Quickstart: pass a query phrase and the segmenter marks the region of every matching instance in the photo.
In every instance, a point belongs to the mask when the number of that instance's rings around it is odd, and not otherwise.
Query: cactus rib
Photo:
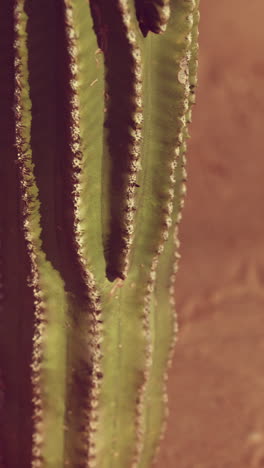
[[[129,259],[134,233],[134,215],[136,208],[136,197],[138,174],[140,167],[140,160],[142,133],[142,59],[140,50],[136,42],[135,28],[133,26],[127,0],[109,1],[96,1],[92,0],[91,4],[99,46],[104,53],[105,69],[105,141],[103,163],[102,195],[103,223],[103,238],[107,268],[107,275],[111,282],[117,278],[126,279],[129,265]]]
[[[100,333],[102,328],[100,295],[93,274],[90,270],[91,262],[88,255],[86,238],[90,235],[86,231],[86,221],[83,214],[83,196],[85,192],[85,176],[91,177],[89,173],[84,175],[85,158],[83,152],[83,144],[81,137],[80,119],[81,115],[79,86],[80,76],[76,30],[78,31],[72,2],[65,0],[65,30],[68,65],[69,87],[69,146],[71,162],[70,169],[73,230],[72,234],[74,248],[82,279],[86,288],[84,306],[84,310],[79,313],[79,326],[84,328],[88,334],[90,343],[86,343],[87,339],[82,339],[83,350],[73,352],[72,360],[74,380],[78,382],[79,393],[83,394],[82,386],[88,390],[83,399],[81,411],[78,410],[78,403],[74,391],[70,396],[68,411],[69,418],[68,422],[69,428],[77,416],[78,425],[75,435],[71,434],[76,444],[73,460],[69,458],[68,462],[70,466],[77,462],[75,456],[83,466],[87,466],[94,456],[94,449],[93,435],[97,417],[97,401],[100,388],[100,376],[101,372],[100,361],[101,357],[100,342]],[[68,445],[72,444],[72,440],[67,436]],[[83,2],[78,3],[84,8]]]
[[[145,414],[146,418],[147,430],[148,437],[145,443],[140,466],[145,466],[153,460],[154,455],[157,451],[158,446],[156,442],[164,436],[165,425],[167,409],[166,387],[168,378],[167,369],[170,367],[176,339],[177,329],[177,316],[175,310],[175,302],[174,297],[175,291],[174,284],[180,256],[178,252],[180,244],[178,238],[178,226],[181,219],[181,212],[183,207],[186,190],[185,184],[186,180],[186,140],[188,137],[188,129],[184,126],[181,138],[182,142],[179,149],[179,158],[177,164],[175,176],[176,182],[175,192],[176,196],[172,217],[173,221],[164,251],[161,255],[161,259],[157,269],[157,279],[155,287],[155,298],[151,311],[153,332],[155,343],[154,348],[153,363],[147,395],[146,410]],[[197,48],[193,39],[198,36],[198,29],[199,17],[198,13],[199,0],[197,0],[192,11],[192,15],[194,19],[192,23],[191,33],[192,41],[187,41],[188,47],[190,46],[190,52],[187,53],[187,62],[189,65],[189,72],[187,76],[187,85],[190,89],[189,96],[189,103],[186,111],[184,120],[188,123],[187,117],[190,113],[191,106],[194,102],[193,96],[194,90],[193,83],[197,83]],[[167,259],[174,257],[174,264]],[[168,297],[165,292],[169,289],[170,293]],[[160,316],[160,310],[164,311]],[[156,411],[151,410],[155,407]]]
[[[64,336],[59,331],[64,318],[65,308],[65,301],[62,281],[57,273],[46,260],[45,256],[41,249],[39,208],[38,193],[34,178],[30,140],[31,104],[29,96],[26,37],[27,16],[24,10],[24,0],[16,0],[14,10],[14,18],[15,38],[14,43],[15,59],[15,136],[18,166],[20,175],[20,183],[23,223],[23,227],[29,260],[31,265],[30,282],[34,294],[35,326],[33,341],[32,363],[33,409],[33,422],[34,426],[32,456],[32,466],[36,468],[42,466],[44,457],[49,463],[60,466],[63,455],[63,434],[61,429],[64,416],[64,382],[65,368],[58,360],[54,353],[54,344],[60,345],[60,356],[65,355],[65,343]],[[53,426],[56,420],[58,423],[56,433],[57,452],[54,452],[54,443],[48,435],[50,425]],[[55,389],[61,397],[59,402],[53,400],[53,395]],[[53,368],[57,365],[59,372],[54,375]],[[56,317],[52,314],[56,308]],[[49,290],[49,299],[46,295]]]
[[[0,174],[4,173],[1,189],[0,264],[0,406],[4,422],[0,430],[0,465],[5,467],[38,468],[146,468],[153,462],[164,431],[164,420],[167,410],[166,381],[176,338],[177,324],[174,300],[174,285],[179,255],[178,229],[186,186],[186,142],[197,77],[199,0],[58,0],[3,0],[6,19],[0,18],[6,37],[0,36],[0,45],[9,44],[7,53],[0,54],[7,62],[6,72],[0,66],[0,81],[8,90],[1,105],[10,112],[2,126],[7,130],[0,165]],[[18,379],[22,389],[21,396],[18,391]]]

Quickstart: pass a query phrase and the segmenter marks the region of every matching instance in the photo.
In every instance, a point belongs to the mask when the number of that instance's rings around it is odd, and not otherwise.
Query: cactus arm
[[[94,433],[96,432],[97,402],[100,389],[101,371],[100,363],[101,355],[100,345],[101,335],[101,304],[98,283],[102,289],[105,284],[105,263],[103,255],[100,212],[101,186],[100,182],[102,145],[103,111],[103,67],[99,56],[88,3],[84,0],[72,1],[65,0],[64,5],[66,52],[66,60],[68,64],[68,84],[69,102],[68,115],[70,131],[68,143],[70,184],[69,189],[72,198],[68,200],[68,206],[71,206],[73,228],[71,232],[74,252],[83,286],[82,301],[71,321],[69,332],[69,370],[69,390],[67,400],[67,431],[65,437],[65,457],[69,466],[90,466],[95,455]]]
[[[130,247],[133,236],[133,228],[137,186],[137,175],[139,168],[142,116],[142,97],[140,51],[135,42],[135,26],[128,15],[128,4],[124,1],[117,2],[95,2],[96,8],[92,5],[95,27],[99,40],[99,44],[104,51],[106,71],[106,130],[103,163],[102,195],[104,240],[108,279],[112,281],[115,277],[124,278],[129,270]],[[139,299],[135,298],[134,281],[127,279],[120,289],[121,281],[117,279],[103,296],[104,339],[102,345],[103,356],[102,365],[103,371],[102,392],[99,398],[99,423],[97,433],[97,466],[104,467],[129,466],[134,450],[133,446],[136,439],[136,426],[135,428],[137,390],[142,383],[145,364],[145,335],[142,329],[142,313],[143,293]]]
[[[70,94],[70,118],[71,122],[70,135],[71,156],[74,160],[72,164],[72,178],[76,180],[75,186],[80,192],[78,199],[79,206],[78,210],[80,238],[83,248],[83,256],[87,258],[89,268],[96,276],[99,283],[105,283],[105,264],[102,245],[102,233],[100,213],[101,209],[101,179],[102,168],[101,157],[103,149],[104,90],[104,70],[102,53],[98,48],[89,6],[87,0],[65,0],[67,47],[69,64]]]
[[[139,175],[140,187],[137,203],[136,226],[130,265],[127,279],[109,300],[109,307],[104,319],[103,368],[104,378],[102,386],[101,405],[101,418],[103,422],[98,431],[98,453],[104,454],[97,465],[104,467],[111,466],[119,467],[132,465],[136,466],[140,459],[144,437],[145,426],[143,406],[150,372],[152,348],[149,318],[149,309],[155,282],[155,276],[160,254],[163,250],[171,224],[171,216],[173,204],[175,178],[174,174],[185,122],[184,118],[188,107],[189,90],[187,77],[188,73],[186,53],[190,44],[189,34],[192,24],[190,15],[194,5],[181,2],[174,10],[174,20],[169,38],[159,45],[160,37],[147,37],[144,44],[137,29],[137,42],[140,48],[146,73],[142,76],[147,97],[144,103],[144,139],[142,149],[142,164],[144,176]],[[166,84],[169,80],[174,84],[172,93],[173,99],[166,91]],[[181,29],[181,39],[175,39],[172,33],[176,28]],[[162,75],[159,71],[159,63],[166,50],[163,60]],[[108,438],[103,432],[103,424],[108,426]],[[117,380],[119,396],[115,393]],[[135,296],[135,285],[140,285]],[[108,407],[102,403],[109,401]]]
[[[15,136],[20,182],[20,187],[23,223],[23,228],[30,266],[30,282],[34,297],[35,321],[33,341],[32,374],[33,400],[33,424],[34,428],[33,443],[33,467],[39,467],[43,458],[47,467],[63,467],[63,430],[64,408],[65,378],[65,355],[64,324],[66,305],[63,284],[58,272],[54,270],[41,249],[39,204],[37,187],[35,181],[30,142],[31,116],[31,104],[29,94],[28,74],[27,27],[27,16],[24,10],[24,0],[17,0],[15,4],[14,13],[15,39],[14,43],[15,57]]]
[[[103,238],[107,267],[106,271],[110,282],[119,277],[124,280],[127,274],[129,263],[129,257],[133,238],[135,205],[140,155],[140,149],[142,122],[142,97],[141,93],[142,71],[142,60],[140,50],[136,43],[135,29],[132,23],[126,0],[108,1],[91,1],[95,27],[98,38],[98,43],[104,53],[105,69],[105,139],[103,160],[102,197],[102,210]]]
[[[147,36],[148,32],[152,32],[158,34],[166,32],[167,25],[170,17],[170,0],[135,0],[136,9],[136,13],[140,28],[144,36]]]
[[[150,310],[152,331],[154,339],[153,363],[148,384],[145,409],[146,433],[144,448],[139,466],[141,468],[151,464],[159,446],[159,441],[163,436],[165,428],[167,405],[166,385],[167,379],[167,370],[170,365],[177,332],[177,316],[175,311],[174,290],[175,276],[178,268],[179,254],[178,225],[181,219],[181,213],[184,201],[186,176],[186,141],[189,136],[187,126],[182,130],[182,139],[175,174],[176,183],[175,188],[175,198],[172,216],[172,228],[170,229],[168,241],[165,245],[157,270],[157,280],[153,299]],[[191,33],[192,39],[190,47],[190,55],[188,60],[190,93],[189,98],[189,105],[185,115],[187,124],[191,110],[191,106],[194,102],[194,88],[197,82],[197,60],[198,48],[196,43],[198,36],[199,13],[198,8],[199,4],[198,0],[192,12],[193,22]],[[174,263],[170,260],[174,257]]]
[[[185,122],[185,116],[188,106],[189,89],[188,84],[188,50],[190,46],[190,39],[189,35],[192,25],[191,16],[193,4],[184,2],[173,2],[171,6],[171,18],[166,33],[162,36],[149,35],[146,39],[151,54],[148,58],[149,74],[151,78],[148,89],[150,102],[150,108],[146,108],[146,115],[144,132],[143,171],[145,175],[144,186],[145,196],[141,208],[141,212],[144,217],[145,241],[144,245],[145,256],[141,251],[137,261],[135,256],[135,261],[140,262],[140,258],[146,258],[146,251],[150,254],[149,260],[146,264],[146,269],[152,273],[148,280],[146,298],[145,315],[149,317],[149,322],[154,323],[151,314],[152,292],[154,288],[156,279],[156,271],[159,261],[159,257],[163,250],[168,237],[172,221],[171,217],[174,203],[175,177],[175,170],[182,141]],[[146,423],[144,417],[144,411],[141,411],[141,438],[138,442],[139,446],[137,461],[140,462],[140,449],[146,433],[147,440]],[[141,405],[147,396],[148,381],[147,382],[141,397]],[[139,283],[144,285],[144,280],[140,278]],[[151,374],[151,366],[149,366],[149,373],[148,380]],[[168,86],[169,82],[171,91],[167,92]],[[151,330],[155,336],[156,331]],[[177,29],[178,35],[174,35]],[[139,227],[143,226],[139,221]],[[152,360],[154,356],[152,351]]]
[[[98,279],[103,281],[105,267],[101,245],[100,220],[100,162],[103,107],[102,68],[95,53],[97,48],[87,2],[75,2],[73,11],[70,2],[65,2],[64,8],[51,2],[27,2],[25,4],[29,17],[27,27],[28,31],[30,95],[33,101],[31,138],[32,154],[42,207],[41,217],[43,246],[48,258],[59,271],[65,283],[65,296],[67,300],[67,311],[61,332],[67,342],[67,356],[61,357],[65,370],[65,383],[67,390],[65,397],[65,418],[61,436],[64,440],[63,448],[65,464],[71,466],[87,463],[92,454],[92,438],[95,413],[94,407],[100,379],[97,348],[100,323],[98,297],[90,267],[91,263]],[[53,463],[48,453],[56,452],[49,443],[56,441],[51,436],[42,450],[46,464]],[[52,50],[53,44],[59,43],[62,52],[59,56]],[[101,93],[95,88],[91,84],[101,85]],[[92,206],[85,201],[96,199]],[[80,55],[83,69],[79,67]],[[47,179],[51,182],[47,191]],[[58,84],[55,76],[61,77]],[[59,460],[53,460],[56,467]],[[49,30],[49,42],[46,36]],[[94,67],[89,66],[93,60]]]
[[[166,391],[167,377],[167,370],[170,365],[175,343],[177,336],[177,317],[175,309],[174,295],[175,293],[174,282],[180,256],[178,252],[179,246],[178,235],[178,224],[180,220],[180,215],[183,204],[184,187],[182,184],[184,177],[184,156],[181,149],[181,154],[178,161],[176,172],[176,201],[172,215],[173,221],[172,227],[169,234],[169,238],[166,244],[157,269],[157,280],[154,293],[150,307],[150,312],[151,328],[153,336],[153,362],[148,383],[146,394],[145,410],[144,414],[145,418],[145,435],[144,446],[139,464],[139,468],[150,466],[156,454],[159,443],[164,433],[167,409],[167,395]]]

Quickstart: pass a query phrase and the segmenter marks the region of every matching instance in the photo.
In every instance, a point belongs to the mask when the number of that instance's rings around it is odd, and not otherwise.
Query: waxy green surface
[[[187,129],[197,72],[197,44],[198,2],[191,0],[153,1],[151,24],[145,29],[139,19],[138,4],[130,0],[91,0],[64,0],[55,5],[53,1],[15,0],[14,5],[14,135],[19,185],[12,188],[20,200],[21,236],[24,240],[29,282],[23,288],[25,300],[32,303],[31,395],[32,403],[28,416],[33,421],[32,434],[25,444],[32,449],[32,468],[92,467],[109,468],[145,468],[151,465],[162,433],[166,410],[166,375],[173,348],[177,326],[173,297],[178,245],[176,234],[185,191],[185,160]],[[26,457],[17,446],[15,455],[11,454],[8,439],[3,455],[8,467],[13,465],[22,453],[21,466],[28,466],[29,449]]]

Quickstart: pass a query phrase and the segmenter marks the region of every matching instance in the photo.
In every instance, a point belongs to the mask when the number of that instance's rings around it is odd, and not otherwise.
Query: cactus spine
[[[64,466],[91,468],[145,468],[151,465],[162,434],[166,411],[166,381],[177,329],[173,292],[179,254],[178,228],[185,191],[185,160],[187,131],[197,78],[198,0],[146,0],[142,2],[129,0],[38,0],[4,0],[0,23],[3,32],[0,43],[5,70],[0,76],[0,93],[5,89],[1,122],[5,134],[1,141],[1,183],[0,372],[1,427],[0,432],[0,467],[60,468]]]

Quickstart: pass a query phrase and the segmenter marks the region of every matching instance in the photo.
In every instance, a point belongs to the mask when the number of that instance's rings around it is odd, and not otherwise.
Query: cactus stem
[[[132,23],[127,0],[109,1],[104,0],[98,1],[93,0],[91,4],[94,20],[94,25],[98,40],[99,47],[103,50],[106,70],[105,77],[105,143],[103,163],[103,238],[107,267],[106,272],[109,280],[113,281],[117,278],[125,279],[129,268],[129,259],[134,233],[134,224],[138,186],[138,172],[140,168],[143,115],[142,74],[142,61],[141,52],[136,41],[136,33]]]
[[[177,21],[181,22],[182,43],[177,40],[177,48],[175,52],[179,66],[177,73],[178,81],[182,87],[176,101],[181,103],[182,108],[177,111],[178,126],[176,150],[172,140],[168,145],[168,153],[175,154],[174,159],[171,160],[171,168],[167,185],[167,192],[169,196],[166,205],[164,199],[164,212],[166,216],[163,221],[164,225],[156,253],[151,268],[150,287],[149,292],[153,289],[157,298],[157,304],[153,303],[153,298],[149,295],[147,306],[153,339],[153,364],[149,371],[148,383],[145,389],[145,396],[146,406],[156,407],[157,411],[151,415],[147,410],[145,414],[145,430],[147,435],[144,447],[139,463],[140,468],[151,462],[150,454],[155,450],[153,445],[158,435],[153,428],[159,427],[164,419],[164,405],[166,393],[166,384],[160,384],[166,381],[167,370],[172,354],[172,349],[174,348],[177,325],[175,313],[175,307],[172,303],[172,292],[175,279],[176,263],[172,268],[167,259],[172,257],[175,248],[175,263],[179,259],[178,249],[179,242],[173,239],[174,226],[178,224],[181,218],[181,212],[183,205],[183,200],[186,190],[184,180],[186,179],[185,160],[184,154],[186,150],[185,140],[187,136],[186,117],[189,109],[190,95],[189,70],[191,58],[191,33],[193,29],[193,16],[196,6],[194,2],[183,3],[176,6],[176,2],[172,2],[172,15],[164,41],[168,41],[170,31],[173,39],[173,32],[177,27]],[[162,292],[170,289],[170,303]],[[161,361],[166,368],[165,375],[159,373],[163,369]],[[158,315],[162,308],[163,312],[162,320]],[[163,49],[169,49],[169,44],[164,44]],[[185,16],[185,24],[182,20],[181,16]],[[163,62],[164,69],[167,62]],[[167,341],[167,347],[163,346]]]
[[[8,65],[0,70],[0,100],[8,118],[1,116],[3,155],[0,161],[0,172],[4,172],[0,201],[0,312],[0,407],[3,423],[0,429],[0,465],[39,468],[124,468],[145,468],[152,463],[158,441],[163,437],[165,414],[167,410],[166,383],[177,331],[174,297],[174,285],[179,257],[178,227],[186,191],[185,153],[197,74],[198,0],[3,0],[5,18],[0,17],[2,56]]]
[[[87,355],[91,369],[91,376],[87,375],[87,379],[91,381],[85,383],[91,388],[87,395],[87,401],[83,403],[83,421],[81,438],[82,442],[81,447],[79,451],[83,453],[83,466],[90,466],[95,455],[95,445],[93,441],[93,436],[96,429],[97,411],[97,403],[100,390],[101,377],[101,367],[100,362],[102,357],[100,344],[101,340],[102,320],[100,295],[93,274],[89,268],[90,261],[87,257],[85,230],[84,223],[88,221],[83,218],[81,211],[84,198],[84,189],[85,185],[84,178],[84,164],[83,143],[81,139],[80,116],[81,112],[80,107],[80,99],[79,90],[80,74],[78,58],[79,52],[77,45],[76,27],[72,2],[69,0],[64,0],[65,6],[65,26],[66,44],[68,63],[69,105],[69,144],[71,164],[70,170],[71,188],[70,190],[72,199],[73,242],[77,260],[80,268],[80,273],[86,287],[87,303],[87,309],[84,313],[83,323],[88,328],[89,338],[90,342],[87,349]],[[96,77],[89,86],[93,86],[99,80]],[[88,314],[88,320],[84,317]],[[87,177],[91,177],[89,173]]]

